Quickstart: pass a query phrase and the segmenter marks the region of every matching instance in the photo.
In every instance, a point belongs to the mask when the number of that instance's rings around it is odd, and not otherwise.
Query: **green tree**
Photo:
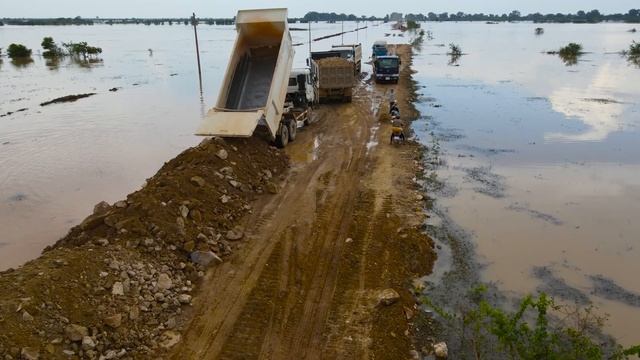
[[[8,56],[12,59],[19,59],[28,58],[32,55],[32,50],[21,44],[19,44],[11,43],[7,50]]]
[[[52,58],[60,56],[62,52],[61,50],[56,44],[52,37],[45,37],[42,42],[41,44],[42,48],[46,51],[43,52],[43,56],[47,58]]]
[[[82,42],[76,43],[70,42],[72,43],[63,43],[63,45],[72,56],[81,57],[86,60],[90,57],[94,57],[94,59],[98,55],[102,53],[102,49],[99,47],[88,46],[87,42]]]

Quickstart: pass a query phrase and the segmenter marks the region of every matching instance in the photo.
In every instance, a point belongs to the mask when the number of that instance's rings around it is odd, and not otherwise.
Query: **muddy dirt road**
[[[247,238],[241,250],[229,261],[211,271],[204,280],[200,294],[195,298],[191,321],[171,356],[176,359],[195,358],[201,359],[382,358],[396,359],[410,358],[411,340],[414,329],[410,324],[415,313],[414,300],[410,293],[411,279],[430,272],[433,260],[432,242],[418,230],[423,220],[422,205],[413,180],[417,170],[418,147],[414,145],[392,146],[388,145],[389,123],[378,121],[378,110],[392,95],[399,101],[403,115],[414,114],[411,106],[410,49],[402,46],[398,50],[406,64],[399,85],[361,85],[352,104],[323,105],[315,113],[316,122],[298,133],[298,137],[287,149],[292,168],[278,195],[262,200],[244,220]],[[385,288],[393,288],[402,296],[399,302],[389,307],[378,305],[378,296]]]

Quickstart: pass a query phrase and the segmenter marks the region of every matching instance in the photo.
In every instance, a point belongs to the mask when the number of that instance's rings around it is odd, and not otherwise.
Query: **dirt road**
[[[415,313],[414,301],[409,291],[412,278],[429,273],[434,258],[430,240],[419,231],[423,218],[422,205],[412,180],[416,174],[419,151],[416,145],[392,146],[388,144],[389,123],[378,121],[378,109],[393,95],[399,102],[403,115],[414,115],[411,105],[410,47],[402,47],[397,50],[403,57],[404,67],[399,85],[376,85],[365,83],[359,87],[352,104],[322,106],[315,112],[316,122],[298,133],[298,137],[286,150],[292,161],[292,168],[278,195],[260,200],[254,207],[253,213],[245,218],[246,240],[231,259],[208,273],[197,297],[181,343],[173,349],[172,357],[176,359],[261,359],[377,358],[400,359],[410,357],[412,330],[411,321]],[[378,294],[388,287],[400,292],[401,300],[390,307],[378,305]]]

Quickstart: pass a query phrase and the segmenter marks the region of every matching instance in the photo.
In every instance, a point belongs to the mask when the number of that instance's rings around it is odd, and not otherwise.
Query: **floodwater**
[[[234,26],[199,26],[199,33],[203,78],[203,94],[199,90],[193,31],[191,26],[97,25],[89,26],[0,27],[0,47],[6,48],[11,42],[22,43],[34,50],[33,62],[25,65],[15,64],[5,57],[0,63],[0,115],[16,112],[0,119],[0,270],[17,266],[39,255],[44,247],[53,243],[92,212],[94,205],[101,201],[113,203],[137,189],[167,161],[188,147],[197,144],[201,139],[192,135],[202,117],[215,101],[235,36]],[[39,55],[40,42],[44,36],[52,36],[56,42],[83,41],[103,48],[102,62],[87,64],[64,60],[57,64],[50,64]],[[372,43],[391,31],[384,25],[367,24],[370,28],[313,43],[312,50],[328,50],[332,44],[362,42],[367,56]],[[97,95],[74,102],[40,107],[40,103],[62,96],[92,92]],[[312,38],[341,32],[342,24],[312,24]],[[309,45],[296,46],[295,67],[304,67]],[[292,31],[293,43],[308,43],[308,31]],[[346,32],[366,24],[352,22],[343,24]],[[291,24],[292,27],[307,28],[308,24]],[[364,64],[363,71],[371,69]]]
[[[427,146],[439,145],[441,165],[436,170],[437,177],[445,184],[437,199],[437,209],[469,236],[482,271],[480,279],[496,283],[499,289],[514,297],[544,289],[565,302],[584,304],[589,301],[610,316],[606,331],[627,345],[640,343],[640,122],[640,68],[631,65],[617,53],[640,39],[638,35],[627,32],[632,26],[625,24],[576,25],[572,24],[544,24],[545,34],[540,36],[534,35],[535,24],[444,23],[425,25],[435,38],[425,42],[415,59],[416,79],[420,83],[422,120],[414,124],[419,137]],[[575,66],[566,66],[559,57],[542,53],[563,46],[570,42],[582,43],[587,52]],[[453,65],[445,54],[449,43],[458,43],[466,54]]]

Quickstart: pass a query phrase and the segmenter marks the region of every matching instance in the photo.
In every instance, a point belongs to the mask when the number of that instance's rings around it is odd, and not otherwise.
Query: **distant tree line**
[[[372,16],[357,16],[353,14],[346,14],[342,13],[338,14],[334,12],[328,13],[322,13],[313,11],[309,12],[299,19],[295,18],[291,20],[299,20],[303,22],[310,22],[325,21],[329,22],[336,21],[367,21],[383,20],[383,18]]]
[[[74,18],[43,18],[39,19],[19,18],[10,19],[8,18],[3,19],[0,23],[1,24],[3,23],[7,25],[25,25],[29,26],[42,25],[94,25],[94,20],[90,19],[84,19],[78,16]]]
[[[316,22],[321,21],[326,22],[349,21],[398,21],[402,20],[415,22],[428,21],[488,21],[492,22],[507,21],[530,21],[538,23],[595,23],[607,21],[617,22],[640,23],[640,9],[631,9],[626,13],[602,14],[599,10],[579,11],[574,14],[548,14],[536,13],[524,15],[519,11],[515,10],[507,14],[486,14],[482,13],[468,14],[463,12],[451,13],[438,13],[430,12],[426,14],[420,13],[403,15],[399,13],[393,13],[383,17],[348,14],[331,12],[332,13],[311,11],[300,18],[289,18],[289,22]],[[119,24],[166,25],[191,25],[190,18],[151,18],[88,19],[79,17],[71,18],[29,19],[28,18],[14,19],[5,18],[0,20],[0,26],[4,24],[11,25],[83,25],[106,24],[110,25]],[[235,24],[235,18],[198,18],[199,24],[214,25],[231,25]]]
[[[427,14],[407,14],[404,20],[423,21],[530,21],[538,23],[595,23],[607,21],[616,22],[640,23],[640,9],[631,9],[627,13],[603,14],[597,10],[593,10],[586,12],[581,10],[574,14],[549,14],[535,13],[526,15],[522,15],[519,11],[515,10],[507,14],[486,14],[482,13],[472,14],[467,14],[462,12],[452,13],[445,12],[438,14],[431,12]]]

